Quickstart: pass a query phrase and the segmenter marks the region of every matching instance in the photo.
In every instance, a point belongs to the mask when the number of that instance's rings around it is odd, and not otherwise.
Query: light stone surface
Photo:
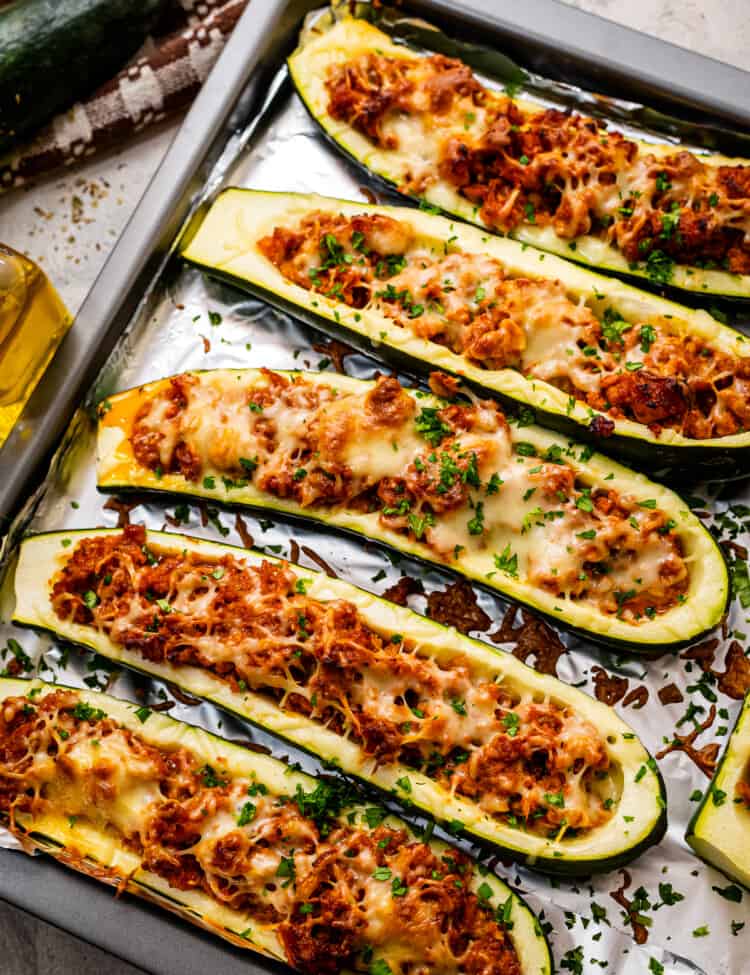
[[[168,126],[113,155],[96,158],[74,172],[54,177],[40,186],[0,198],[0,240],[38,259],[54,280],[71,311],[76,311],[101,267],[112,244],[127,221],[176,129]],[[750,71],[750,0],[567,0],[570,4]],[[0,972],[4,975],[80,975],[139,975],[136,969],[0,902]]]

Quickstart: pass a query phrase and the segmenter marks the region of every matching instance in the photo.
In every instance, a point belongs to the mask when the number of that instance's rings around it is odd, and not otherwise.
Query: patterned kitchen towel
[[[0,193],[29,183],[41,175],[63,167],[73,166],[80,160],[128,139],[189,105],[208,75],[249,0],[179,0],[179,28],[166,36],[148,40],[139,54],[114,78],[102,86],[87,99],[57,116],[37,134],[33,141],[13,151],[0,162]]]

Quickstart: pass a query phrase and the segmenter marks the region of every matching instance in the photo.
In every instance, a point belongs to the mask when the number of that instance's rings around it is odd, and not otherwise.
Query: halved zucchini
[[[354,308],[333,296],[310,291],[285,277],[256,245],[278,227],[293,229],[303,217],[316,211],[348,217],[378,214],[394,218],[416,233],[411,249],[441,257],[451,254],[485,255],[500,262],[507,277],[562,282],[573,303],[584,302],[600,320],[613,310],[619,318],[636,326],[682,332],[736,359],[750,358],[750,344],[741,333],[719,323],[705,311],[691,309],[635,288],[619,280],[598,275],[553,256],[546,256],[513,240],[490,235],[472,227],[409,208],[370,205],[305,194],[229,189],[220,194],[183,250],[183,257],[213,275],[250,289],[277,306],[372,354],[373,349],[397,363],[421,371],[438,369],[461,377],[478,390],[514,404],[532,408],[543,425],[601,445],[603,449],[650,473],[716,478],[738,477],[750,472],[750,431],[698,441],[666,426],[656,434],[646,424],[594,410],[583,400],[575,400],[563,390],[535,376],[525,377],[518,368],[489,369],[433,340],[423,338],[373,307]],[[608,417],[606,439],[597,433],[597,415]]]
[[[160,467],[148,468],[136,460],[131,439],[139,410],[173,388],[167,378],[108,398],[101,406],[98,445],[98,488],[103,491],[147,490],[212,499],[222,503],[271,510],[314,521],[384,543],[404,553],[451,570],[547,615],[558,625],[615,648],[662,652],[690,643],[719,623],[725,611],[730,589],[725,561],[714,539],[676,494],[586,447],[579,452],[564,438],[532,425],[510,427],[509,485],[493,492],[491,483],[476,489],[482,505],[484,525],[470,526],[471,512],[461,508],[429,522],[448,539],[449,553],[442,555],[419,534],[414,538],[381,521],[381,510],[362,510],[340,503],[302,505],[292,498],[281,497],[256,487],[254,462],[240,459],[241,478],[228,477],[226,470],[215,470],[208,457],[213,446],[232,451],[249,427],[247,403],[234,418],[211,419],[208,404],[193,416],[201,465],[200,474],[194,480]],[[618,612],[604,613],[591,599],[568,598],[525,578],[524,563],[533,544],[537,561],[546,565],[549,551],[564,562],[577,539],[564,543],[553,533],[560,513],[542,517],[534,480],[520,471],[521,464],[534,458],[535,471],[545,470],[540,461],[551,458],[574,474],[583,491],[615,492],[630,501],[639,517],[646,511],[661,512],[678,540],[689,571],[685,592],[663,612],[642,611],[639,619],[628,619],[618,596]],[[358,397],[351,410],[362,412],[362,400],[377,384],[340,375],[313,373],[265,373],[261,370],[215,371],[188,373],[188,379],[212,397],[219,389],[218,410],[224,411],[224,401],[271,384],[276,376],[324,387],[328,394],[335,394],[336,417],[345,416],[344,396]],[[409,425],[354,444],[353,472],[364,462],[390,474],[401,453],[410,457],[426,441]],[[418,390],[406,390],[421,411],[435,412],[446,403]],[[591,510],[591,501],[582,498],[574,510]],[[637,588],[619,594],[626,600],[637,595]],[[591,538],[589,529],[577,537]],[[643,571],[632,579],[640,584]]]
[[[365,169],[400,190],[414,162],[433,158],[420,142],[421,131],[400,120],[401,145],[396,148],[383,148],[350,125],[331,116],[328,111],[328,95],[325,85],[328,68],[368,53],[399,59],[413,59],[421,53],[395,43],[388,35],[364,20],[346,17],[322,32],[319,24],[302,37],[298,48],[289,59],[289,69],[296,88],[311,115],[337,147]],[[644,277],[690,291],[736,298],[750,298],[750,276],[680,264],[671,267],[669,275],[659,270],[650,274],[645,262],[630,263],[618,249],[594,235],[581,235],[574,239],[563,239],[556,234],[552,225],[540,226],[524,221],[513,229],[510,235],[523,242],[603,270]],[[446,179],[429,183],[416,197],[472,223],[485,227],[477,206],[456,191]],[[700,153],[700,162],[713,166],[749,164],[747,160]],[[680,146],[640,141],[644,150],[657,156],[674,154]],[[523,112],[538,112],[548,107],[530,99],[513,97],[515,103]],[[468,118],[463,126],[468,130],[472,128],[475,119]],[[438,115],[436,129],[443,124]]]
[[[719,765],[710,785],[689,824],[686,835],[687,842],[700,857],[750,890],[750,696],[747,696]],[[744,783],[746,787],[744,797],[738,794],[738,786]]]
[[[665,790],[657,767],[637,737],[612,708],[550,676],[538,673],[514,657],[346,583],[295,565],[290,566],[307,598],[325,604],[343,600],[354,606],[363,624],[389,641],[396,634],[418,646],[420,655],[448,669],[460,658],[483,680],[494,681],[520,700],[551,701],[569,707],[598,730],[612,766],[599,783],[614,814],[602,824],[579,832],[578,836],[549,836],[514,826],[482,810],[477,802],[399,761],[378,761],[360,744],[300,712],[283,708],[262,690],[234,689],[231,682],[200,666],[156,662],[117,643],[96,626],[59,618],[50,601],[50,581],[63,569],[79,541],[120,534],[116,528],[86,531],[58,532],[30,537],[23,542],[15,578],[15,623],[48,631],[156,678],[170,682],[284,738],[353,775],[414,804],[440,821],[461,825],[469,835],[499,846],[503,851],[537,869],[553,874],[572,875],[611,870],[630,861],[661,839],[666,828]],[[181,535],[148,531],[147,548],[156,557],[188,551],[213,562],[229,555],[249,566],[278,561],[252,551]]]
[[[87,875],[154,902],[234,944],[285,962],[289,959],[275,922],[260,921],[252,912],[234,908],[215,899],[199,887],[182,890],[143,866],[142,857],[123,843],[121,835],[103,818],[72,817],[49,809],[36,814],[15,810],[11,824],[5,816],[5,823],[29,851],[38,850]],[[165,752],[187,750],[213,775],[217,769],[231,778],[249,779],[254,785],[255,795],[294,797],[298,789],[309,795],[319,782],[314,777],[293,770],[279,760],[234,745],[204,730],[106,694],[34,681],[0,678],[0,702],[12,697],[26,697],[31,708],[49,694],[63,690],[75,693],[85,721],[90,713],[102,712],[140,740]],[[483,877],[475,871],[469,885],[475,893],[484,882],[485,901],[507,905],[507,931],[519,960],[522,975],[551,975],[550,949],[539,924],[524,901],[490,871]],[[364,805],[348,803],[331,824],[364,828],[369,823]],[[118,821],[135,820],[143,801],[137,790],[132,790],[139,803],[118,802]],[[406,823],[393,815],[384,818],[385,826],[406,830],[410,840],[418,839]],[[439,857],[452,849],[447,844],[430,838],[429,845]],[[225,826],[234,827],[235,821],[232,817]]]

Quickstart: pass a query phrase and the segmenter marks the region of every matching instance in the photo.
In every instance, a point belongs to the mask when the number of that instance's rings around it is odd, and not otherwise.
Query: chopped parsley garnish
[[[665,253],[658,249],[654,249],[649,255],[646,262],[646,271],[650,280],[655,283],[668,284],[672,280],[674,269],[674,261]]]
[[[652,345],[656,340],[657,337],[655,329],[650,325],[642,325],[639,332],[640,347],[642,352],[648,353]]]
[[[500,487],[504,482],[497,472],[494,472],[491,476],[486,485],[486,495],[492,495],[498,493]]]
[[[276,876],[288,879],[282,884],[282,888],[288,887],[296,878],[296,869],[293,856],[285,857],[281,855],[279,864],[276,871]]]
[[[212,766],[206,763],[199,771],[199,773],[203,779],[203,783],[206,788],[217,788],[222,787],[228,784],[228,780],[220,777]]]
[[[506,730],[506,734],[510,737],[514,737],[518,734],[520,720],[519,716],[516,712],[510,711],[502,717],[502,722]]]
[[[450,427],[442,421],[438,415],[439,411],[436,407],[424,407],[415,419],[415,426],[418,433],[432,446],[437,446],[452,432]]]
[[[713,787],[711,794],[712,802],[714,806],[718,807],[724,804],[728,794],[724,791],[715,787]]]
[[[494,562],[497,568],[512,577],[518,578],[518,558],[517,554],[511,553],[510,542],[505,547],[500,555],[494,554]]]
[[[608,344],[623,345],[623,336],[624,332],[632,328],[631,324],[623,319],[611,308],[607,308],[604,313],[603,319],[601,325],[602,333]]]
[[[383,959],[375,959],[370,964],[368,970],[368,975],[393,975],[393,972],[389,964]]]
[[[534,524],[540,525],[544,523],[538,520],[544,516],[544,513],[541,507],[535,507],[526,513],[522,521],[522,534],[530,530]]]
[[[20,666],[24,672],[29,672],[33,669],[34,665],[31,659],[15,638],[9,638],[7,642],[7,651],[11,652],[15,660]],[[4,670],[0,676],[8,676],[7,670]]]
[[[253,820],[256,814],[257,808],[255,804],[248,801],[243,805],[237,820],[237,825],[240,827],[247,825]]]
[[[318,780],[314,789],[310,792],[306,792],[301,785],[297,786],[296,792],[293,798],[297,805],[301,814],[314,820],[322,835],[326,836],[334,826],[336,818],[344,808],[352,804],[355,794],[351,786],[343,781],[328,778]],[[379,811],[374,807],[365,810],[365,815],[369,826],[374,829],[370,817]]]
[[[383,821],[386,817],[387,814],[385,810],[379,807],[373,807],[366,807],[363,814],[367,824],[370,829],[376,829]]]
[[[735,884],[730,884],[723,888],[712,886],[712,890],[728,901],[735,903],[740,903],[743,897],[743,893],[740,887]]]
[[[428,527],[434,526],[435,522],[435,517],[431,512],[427,512],[423,515],[417,515],[411,512],[408,516],[408,523],[416,539],[420,540]]]
[[[78,701],[72,711],[72,715],[76,720],[87,721],[96,721],[103,720],[108,715],[102,710],[94,707],[82,701]]]
[[[470,535],[481,535],[484,529],[484,522],[483,501],[477,501],[476,503],[474,516],[468,521],[467,526]]]
[[[575,504],[578,509],[587,512],[593,512],[593,502],[591,498],[591,489],[588,488],[583,489],[581,495],[576,500]]]
[[[480,901],[485,904],[494,896],[493,888],[484,880],[477,890],[477,895]]]
[[[564,796],[562,791],[555,793],[544,793],[544,801],[550,806],[561,808],[565,806]]]

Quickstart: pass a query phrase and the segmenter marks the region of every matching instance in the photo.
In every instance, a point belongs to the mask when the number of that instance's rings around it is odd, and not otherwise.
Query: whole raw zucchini
[[[0,13],[0,154],[44,123],[55,113],[67,107],[115,74],[142,44],[163,5],[163,0],[18,0]]]

